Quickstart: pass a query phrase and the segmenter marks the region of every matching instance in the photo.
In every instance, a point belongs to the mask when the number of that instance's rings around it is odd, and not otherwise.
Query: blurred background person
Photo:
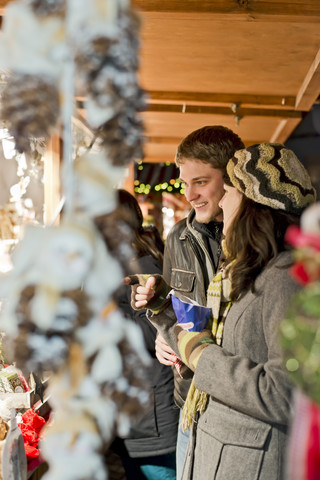
[[[152,364],[149,368],[148,375],[152,392],[150,409],[132,429],[127,439],[115,438],[112,448],[121,458],[128,480],[138,480],[142,479],[153,480],[176,480],[176,447],[179,411],[175,405],[173,396],[174,386],[173,373],[171,367],[160,364],[156,357],[155,350],[156,329],[147,319],[145,310],[136,311],[131,308],[131,286],[123,285],[118,292],[117,301],[125,316],[135,322],[141,327],[146,347],[151,357]],[[155,226],[143,227],[143,216],[137,200],[126,190],[118,189],[119,206],[118,210],[124,214],[132,229],[132,250],[133,254],[129,268],[132,272],[147,274],[162,273],[162,269],[164,245],[160,235]]]

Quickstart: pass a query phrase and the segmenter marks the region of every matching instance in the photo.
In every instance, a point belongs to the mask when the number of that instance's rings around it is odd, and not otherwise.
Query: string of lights
[[[168,162],[164,164],[151,164],[140,162],[135,167],[135,171],[134,190],[136,194],[143,194],[147,195],[152,191],[160,193],[163,192],[184,194],[184,183],[180,180],[178,168],[173,164]]]

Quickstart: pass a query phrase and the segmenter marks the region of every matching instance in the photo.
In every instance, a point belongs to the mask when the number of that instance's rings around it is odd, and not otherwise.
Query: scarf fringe
[[[230,279],[230,270],[235,261],[229,263],[226,268],[222,267],[220,270],[211,281],[207,291],[207,307],[211,307],[212,311],[212,322],[211,327],[213,342],[221,346],[225,320],[232,305],[232,301],[230,301],[231,284]],[[193,377],[182,412],[182,416],[181,427],[184,434],[196,420],[199,412],[200,416],[206,409],[209,397],[207,393],[197,389],[194,384],[194,377]]]
[[[193,422],[195,422],[197,413],[202,414],[205,410],[207,405],[208,399],[208,394],[202,391],[197,389],[194,384],[194,379],[193,377],[188,393],[182,412],[182,417],[181,428],[184,433],[188,431]]]

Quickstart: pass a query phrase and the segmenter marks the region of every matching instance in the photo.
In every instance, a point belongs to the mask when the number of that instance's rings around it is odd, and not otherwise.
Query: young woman
[[[202,333],[186,332],[174,322],[174,316],[166,298],[162,295],[159,303],[158,290],[165,291],[161,279],[149,278],[145,286],[134,285],[135,309],[143,306],[162,313],[150,315],[150,320],[166,337],[167,341],[185,363],[195,372],[184,410],[185,429],[191,423],[193,428],[183,472],[183,479],[198,479],[233,480],[237,478],[249,480],[280,480],[283,476],[284,457],[290,420],[292,387],[284,369],[278,335],[278,328],[286,313],[291,297],[299,288],[288,272],[293,257],[283,238],[289,224],[298,224],[303,209],[315,200],[315,193],[308,174],[293,152],[279,144],[265,143],[239,150],[228,162],[224,188],[225,193],[220,203],[224,216],[224,260],[219,271],[210,284],[208,290],[208,306],[212,307],[213,320]]]

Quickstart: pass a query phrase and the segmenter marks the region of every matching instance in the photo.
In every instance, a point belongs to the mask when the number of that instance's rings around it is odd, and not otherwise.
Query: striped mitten
[[[177,325],[174,330],[177,340],[178,347],[182,361],[192,370],[195,371],[197,364],[202,353],[204,349],[210,344],[215,343],[210,330],[204,330],[201,332],[189,332]]]

